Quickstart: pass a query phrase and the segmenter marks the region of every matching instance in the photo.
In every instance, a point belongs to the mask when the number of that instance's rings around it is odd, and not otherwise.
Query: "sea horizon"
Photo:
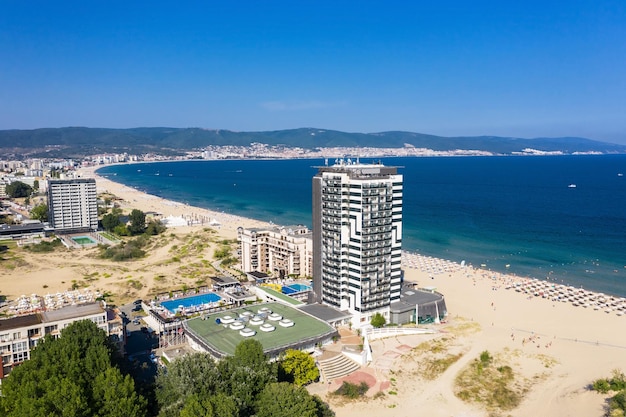
[[[403,227],[403,250],[472,265],[494,271],[547,280],[626,297],[626,260],[622,251],[626,244],[626,185],[623,174],[626,170],[626,155],[561,156],[451,157],[417,158],[413,157],[361,158],[362,163],[381,160],[385,165],[398,166],[398,172],[404,176]],[[317,166],[324,166],[324,159],[261,159],[164,161],[109,165],[97,168],[98,175],[159,197],[199,207],[283,225],[304,224],[311,228],[311,182]]]

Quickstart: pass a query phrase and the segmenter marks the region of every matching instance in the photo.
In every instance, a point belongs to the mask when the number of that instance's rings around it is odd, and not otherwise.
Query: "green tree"
[[[379,313],[375,313],[372,317],[370,324],[374,327],[377,328],[383,327],[386,323],[386,319],[383,315]]]
[[[296,386],[285,382],[279,383],[271,383],[266,386],[260,394],[257,403],[257,417],[290,417],[294,416],[305,417],[317,417],[318,413],[318,409],[317,404],[305,388]]]
[[[39,180],[34,180],[33,183],[33,189],[34,191],[38,191],[39,189]]]
[[[319,370],[315,364],[313,357],[305,352],[298,350],[289,349],[286,352],[280,364],[285,373],[290,376],[293,383],[298,386],[302,386],[315,381],[319,378]]]
[[[180,417],[238,417],[238,409],[234,399],[222,393],[218,393],[201,399],[197,394],[192,395],[187,398],[184,406],[180,413]]]
[[[254,368],[263,367],[268,363],[267,357],[264,353],[262,344],[257,340],[250,338],[242,341],[235,347],[235,351],[233,359],[236,364],[241,366]]]
[[[37,416],[115,417],[120,416],[141,417],[146,415],[146,400],[136,393],[133,380],[127,376],[123,376],[117,367],[113,366],[114,349],[105,332],[100,329],[91,321],[85,320],[73,323],[62,330],[59,340],[46,336],[31,353],[31,359],[14,369],[3,382],[0,400],[0,415],[8,417]]]
[[[277,366],[269,363],[267,358],[263,351],[263,346],[258,340],[252,339],[245,339],[236,346],[234,355],[223,360],[218,364],[223,383],[222,387],[222,391],[236,399],[240,415],[250,415],[254,414],[254,405],[257,396],[269,382],[277,382]]]
[[[145,213],[142,211],[134,208],[131,212],[129,217],[130,223],[128,226],[128,229],[131,235],[136,235],[144,233],[146,228]]]
[[[166,230],[166,226],[159,220],[150,220],[147,225],[146,228],[145,233],[149,235],[157,235],[164,232]]]
[[[107,231],[113,231],[116,227],[120,225],[121,223],[120,219],[118,215],[114,213],[108,213],[110,214],[105,214],[102,218],[101,223],[102,221],[102,227]]]
[[[8,196],[12,198],[16,198],[27,197],[31,195],[33,190],[31,186],[20,181],[15,181],[6,185],[5,191]]]
[[[32,219],[39,220],[43,222],[49,221],[48,220],[48,208],[47,204],[40,204],[33,207],[33,208],[30,213],[31,220]]]
[[[189,397],[196,395],[198,399],[214,394],[222,389],[223,381],[215,362],[209,354],[199,353],[179,358],[168,366],[167,371],[159,370],[156,380],[156,398],[160,408],[159,417],[179,416]],[[192,412],[191,408],[186,412]]]

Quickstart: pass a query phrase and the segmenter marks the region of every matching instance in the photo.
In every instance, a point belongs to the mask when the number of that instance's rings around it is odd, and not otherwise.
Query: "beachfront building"
[[[9,374],[14,367],[29,359],[31,351],[44,336],[49,334],[56,338],[61,335],[61,330],[77,320],[91,320],[108,335],[113,336],[113,340],[121,351],[123,347],[123,322],[119,316],[107,310],[101,302],[94,302],[67,306],[56,310],[44,311],[32,314],[18,316],[0,320],[0,355],[2,362],[0,369],[0,381]]]
[[[373,314],[380,313],[390,321],[390,304],[400,299],[402,275],[401,264],[403,176],[397,173],[397,167],[388,167],[379,163],[365,164],[341,159],[331,166],[318,167],[318,172],[313,178],[313,288],[315,301],[349,312],[353,315],[352,324],[358,327],[369,324]]]
[[[270,274],[276,278],[282,279],[288,276],[303,277],[312,277],[312,235],[306,226],[298,226],[278,226],[270,228],[253,228],[245,229],[241,227],[238,230],[238,237],[240,248],[242,270],[248,272],[260,272]]]
[[[48,195],[49,223],[51,228],[56,232],[67,232],[65,233],[77,232],[96,231],[98,227],[98,220],[96,190],[96,183],[95,179],[71,179],[67,180],[48,180]]]

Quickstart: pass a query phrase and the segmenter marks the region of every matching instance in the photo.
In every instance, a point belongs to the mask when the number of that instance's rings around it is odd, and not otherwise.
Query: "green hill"
[[[420,148],[428,148],[438,151],[459,150],[477,150],[509,155],[527,148],[539,149],[544,151],[620,153],[626,152],[626,146],[574,137],[525,139],[490,136],[466,137],[444,137],[411,132],[397,131],[374,133],[353,133],[313,128],[305,128],[260,132],[238,132],[226,130],[213,130],[198,128],[171,128],[163,127],[116,129],[76,127],[46,128],[31,130],[0,130],[0,150],[5,157],[71,157],[78,158],[99,153],[116,153],[127,152],[133,154],[155,153],[166,155],[174,155],[211,146],[247,146],[254,143],[311,149],[329,147],[357,147],[400,148],[408,145]]]

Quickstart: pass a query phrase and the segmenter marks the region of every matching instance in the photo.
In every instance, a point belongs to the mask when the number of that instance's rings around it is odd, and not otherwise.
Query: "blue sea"
[[[482,265],[491,270],[544,279],[626,297],[626,155],[576,156],[381,158],[384,165],[397,166],[404,177],[403,216],[403,249],[454,261]],[[154,195],[196,206],[285,225],[300,224],[311,226],[311,179],[324,160],[240,160],[171,162],[107,166],[97,170],[100,175]]]

